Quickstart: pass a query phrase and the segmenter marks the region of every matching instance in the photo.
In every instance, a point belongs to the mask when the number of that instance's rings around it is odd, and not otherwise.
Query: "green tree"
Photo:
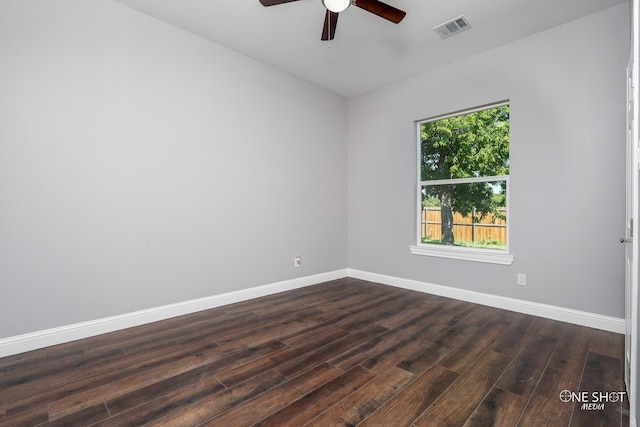
[[[509,106],[501,106],[462,115],[422,123],[420,128],[421,150],[421,181],[506,175],[509,173]],[[472,212],[475,206],[476,213],[483,217],[490,213],[497,215],[497,209],[503,203],[506,190],[504,181],[500,181],[498,194],[496,194],[496,184],[481,182],[461,184],[447,184],[427,186],[424,194],[425,198],[436,198],[440,201],[441,213],[442,245],[454,245],[453,226],[453,210],[465,216]]]

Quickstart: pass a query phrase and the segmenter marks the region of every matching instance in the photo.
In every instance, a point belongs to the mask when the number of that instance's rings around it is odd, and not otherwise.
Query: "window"
[[[508,229],[508,215],[510,111],[508,101],[424,120],[417,123],[418,164],[417,201],[417,244],[410,249],[415,254],[505,264],[511,264],[513,256],[509,254]]]

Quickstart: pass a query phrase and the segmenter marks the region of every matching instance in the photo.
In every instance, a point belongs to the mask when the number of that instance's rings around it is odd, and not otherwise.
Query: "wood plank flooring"
[[[623,336],[597,330],[353,279],[347,278],[0,359],[0,426],[357,426],[554,426],[629,426],[627,402],[615,401],[611,392],[623,392]],[[580,392],[588,392],[589,403],[594,403],[593,392],[604,392],[590,409],[576,399]],[[559,398],[563,389],[575,393],[567,403]]]

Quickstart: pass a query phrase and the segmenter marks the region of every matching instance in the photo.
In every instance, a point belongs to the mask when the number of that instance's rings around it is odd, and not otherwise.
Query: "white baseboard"
[[[7,356],[89,337],[187,314],[268,295],[334,280],[347,276],[347,269],[298,278],[251,288],[153,308],[129,313],[36,332],[0,339],[0,357]]]
[[[391,276],[351,269],[344,269],[265,285],[173,304],[51,329],[0,339],[0,357],[8,356],[140,325],[268,295],[321,283],[346,277],[350,277],[441,296],[518,312],[623,334],[625,333],[625,319],[618,318],[538,303],[455,288]]]
[[[566,308],[472,291],[390,276],[347,268],[347,273],[350,277],[407,289],[446,297],[532,315],[622,334],[625,334],[625,319],[602,315]]]

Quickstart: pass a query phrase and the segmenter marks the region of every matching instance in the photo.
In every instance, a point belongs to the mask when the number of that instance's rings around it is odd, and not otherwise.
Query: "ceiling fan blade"
[[[335,35],[338,18],[338,13],[327,10],[325,16],[324,24],[322,32],[321,40],[325,41],[334,39]]]
[[[356,0],[355,5],[376,15],[397,24],[406,16],[406,12],[389,5],[378,0]]]
[[[282,4],[295,1],[299,1],[297,0],[259,0],[262,5],[266,7],[271,6]]]

